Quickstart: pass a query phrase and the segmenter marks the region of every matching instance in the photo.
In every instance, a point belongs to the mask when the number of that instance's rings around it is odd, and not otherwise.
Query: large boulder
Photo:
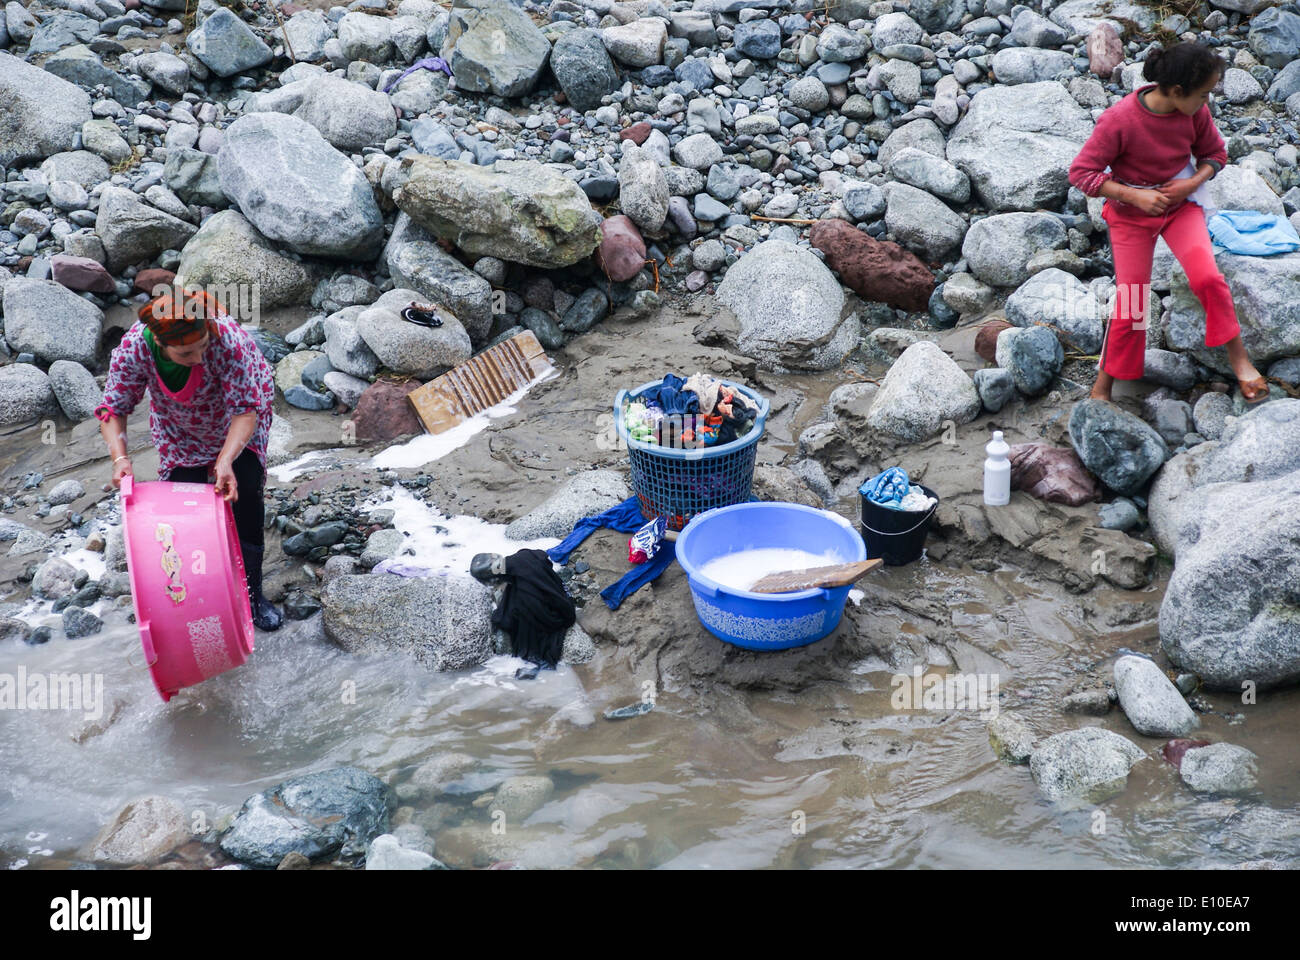
[[[399,374],[412,376],[425,381],[433,379],[452,367],[469,359],[472,351],[470,336],[455,315],[445,316],[443,326],[433,328],[411,323],[401,317],[400,312],[407,304],[423,299],[416,290],[398,288],[388,292],[358,314],[356,322],[357,331],[385,367]]]
[[[55,360],[49,367],[49,383],[64,414],[69,420],[75,423],[90,419],[102,396],[102,391],[92,374],[81,364],[67,360]]]
[[[1201,444],[1171,459],[1157,474],[1149,495],[1148,515],[1154,540],[1165,554],[1176,556],[1186,517],[1196,515],[1200,505],[1199,488],[1216,483],[1235,483],[1276,478],[1300,469],[1300,400],[1287,398],[1268,402],[1240,417],[1227,417],[1217,442]]]
[[[948,419],[959,425],[973,421],[982,408],[979,394],[970,377],[937,345],[923,340],[908,347],[890,368],[867,416],[867,426],[905,442],[915,443],[939,433]]]
[[[734,312],[740,323],[736,344],[738,352],[756,358],[764,369],[829,369],[838,366],[858,344],[861,332],[856,314],[844,319],[844,291],[829,269],[811,252],[781,240],[768,240],[753,248],[730,267],[717,290],[717,298]]]
[[[1129,771],[1144,755],[1141,749],[1123,736],[1101,728],[1089,727],[1056,734],[1043,740],[1030,757],[1030,771],[1039,789],[1047,799],[1054,801],[1070,799],[1098,803],[1122,793],[1126,785]]]
[[[271,48],[255,34],[252,29],[229,9],[221,6],[186,36],[186,44],[190,51],[210,70],[219,77],[229,77],[244,71],[267,64],[272,60]]]
[[[319,10],[300,10],[286,20],[283,28],[297,62],[315,62],[325,58],[325,44],[335,36],[331,23]]]
[[[393,59],[394,49],[392,34],[392,21],[388,18],[354,11],[344,15],[338,23],[337,34],[342,54],[350,60],[360,60],[372,63],[385,63]]]
[[[814,223],[809,233],[812,245],[824,253],[828,265],[839,273],[841,281],[865,300],[885,303],[896,308],[912,311],[926,310],[935,286],[934,276],[919,258],[896,243],[877,240],[839,219],[827,219]]]
[[[60,50],[44,62],[46,72],[88,89],[102,85],[108,89],[113,99],[133,107],[142,101],[147,100],[150,92],[150,85],[148,81],[126,76],[105,65],[99,55],[83,44],[77,44]]]
[[[598,243],[601,218],[579,186],[551,168],[526,160],[498,160],[490,167],[421,156],[405,156],[400,162],[399,182],[392,191],[393,201],[417,223],[472,255],[494,257],[545,269],[567,267],[592,254]]]
[[[166,249],[181,249],[198,230],[195,226],[141,201],[136,193],[123,187],[107,186],[102,192],[95,228],[97,234],[103,243],[107,258],[106,265],[111,272],[118,272],[128,266],[152,259]]]
[[[386,262],[394,283],[420,295],[414,299],[430,300],[444,305],[452,312],[474,342],[481,342],[488,336],[492,323],[492,289],[488,281],[432,242],[417,240],[404,243],[390,249]]]
[[[1067,229],[1058,217],[1045,213],[1006,213],[982,218],[972,223],[966,233],[962,245],[962,255],[967,261],[970,272],[978,279],[994,286],[1017,287],[1029,278],[1028,262],[1040,250],[1063,248],[1068,241]]]
[[[1128,0],[1067,0],[1051,11],[1048,18],[1073,33],[1089,34],[1100,22],[1108,24],[1119,33],[1146,32],[1152,29],[1160,19],[1153,8]]]
[[[563,538],[569,535],[578,521],[584,517],[603,512],[625,501],[631,494],[626,481],[620,473],[610,470],[590,470],[577,473],[537,506],[507,525],[504,532],[508,538],[518,541],[527,541],[548,537]]]
[[[327,75],[308,81],[301,104],[293,114],[315,127],[328,142],[339,150],[351,153],[359,152],[365,147],[383,143],[395,134],[397,127],[396,116],[387,95],[368,86],[339,77]]]
[[[102,336],[103,314],[98,307],[55,281],[19,277],[8,280],[3,286],[4,337],[14,352],[31,352],[41,361],[72,360],[87,366],[96,365]]]
[[[993,85],[975,94],[966,113],[954,129],[947,143],[947,160],[968,175],[981,202],[994,212],[1060,207],[1069,189],[1068,168],[1092,132],[1092,119],[1063,86],[1055,82],[1037,82],[1011,86]]]
[[[301,254],[369,261],[379,253],[384,241],[383,220],[368,180],[349,159],[329,144],[312,125],[297,117],[273,113],[259,113],[238,118],[228,129],[217,159],[222,189],[248,220],[270,241],[283,243]]]
[[[565,33],[556,40],[550,55],[550,68],[569,102],[577,110],[584,112],[600,107],[602,97],[614,90],[618,83],[618,74],[599,32],[591,29],[577,29]]]
[[[927,191],[903,183],[891,182],[884,187],[887,204],[885,219],[888,230],[904,245],[931,261],[943,261],[960,246],[967,230],[966,222],[942,201]]]
[[[1300,57],[1300,17],[1292,12],[1272,7],[1255,16],[1250,22],[1248,41],[1251,51],[1259,61],[1275,69],[1280,69]]]
[[[57,403],[48,376],[33,364],[16,363],[0,367],[0,426],[7,427],[26,424],[54,414],[57,410]]]
[[[1050,268],[1035,274],[1017,288],[1006,301],[1005,313],[1008,320],[1021,328],[1045,323],[1055,331],[1065,345],[1077,352],[1089,355],[1098,353],[1101,347],[1105,306],[1098,302],[1092,290],[1073,275],[1057,268]]]
[[[40,165],[40,172],[48,185],[58,181],[67,181],[75,183],[89,191],[102,182],[109,179],[111,175],[109,164],[101,157],[87,150],[77,150],[58,153],[50,156]]]
[[[995,53],[991,61],[991,68],[996,82],[1011,85],[1052,81],[1061,73],[1074,74],[1073,57],[1062,51],[1043,49],[1032,47],[1008,47]]]
[[[257,293],[259,307],[268,309],[309,302],[316,280],[311,270],[300,261],[281,254],[238,211],[226,210],[212,215],[185,245],[177,271],[176,283],[182,287],[243,285]]]
[[[1237,164],[1229,164],[1207,183],[1210,205],[1217,210],[1239,210],[1269,213],[1281,217],[1286,216],[1284,203],[1263,178],[1254,171]],[[1175,266],[1180,266],[1170,252],[1169,256]]]
[[[536,86],[551,53],[550,43],[526,13],[504,0],[454,0],[446,34],[440,54],[450,64],[459,89],[475,93],[488,93],[503,97],[518,97],[527,94]]]
[[[1244,344],[1256,364],[1263,364],[1282,357],[1300,355],[1300,252],[1262,257],[1222,253],[1215,259],[1231,291]],[[1182,270],[1176,268],[1171,275],[1171,303],[1161,322],[1165,342],[1169,349],[1188,353],[1205,365],[1224,373],[1232,373],[1225,347],[1205,347],[1205,311]]]
[[[927,151],[912,147],[904,147],[891,155],[888,173],[897,180],[926,191],[944,200],[955,203],[964,204],[970,200],[970,183],[968,177],[946,160]]]
[[[1300,680],[1300,604],[1294,585],[1300,581],[1300,510],[1300,469],[1275,478],[1241,483],[1214,483],[1196,489],[1195,509],[1181,510],[1177,538],[1177,560],[1160,609],[1159,624],[1162,646],[1171,661],[1198,675],[1209,688],[1240,691],[1246,683],[1262,690]]]
[[[466,574],[413,579],[388,574],[345,575],[329,581],[321,592],[326,637],[350,652],[400,651],[436,670],[460,670],[485,662],[493,653],[491,619],[494,603],[491,589]]]
[[[239,861],[266,868],[275,868],[290,852],[317,861],[329,856],[356,857],[363,855],[370,841],[388,830],[393,802],[389,788],[381,781],[359,769],[346,766],[293,778],[247,799],[222,838],[221,849]]]
[[[39,160],[62,151],[71,151],[83,123],[92,119],[89,95],[76,85],[4,52],[0,52],[0,168]]]
[[[1148,479],[1157,471],[1168,457],[1169,451],[1164,441],[1155,430],[1139,418],[1110,403],[1098,400],[1086,399],[1076,404],[1071,414],[1069,428],[1071,443],[1082,461],[1105,485],[1120,495],[1132,495],[1140,492]]]

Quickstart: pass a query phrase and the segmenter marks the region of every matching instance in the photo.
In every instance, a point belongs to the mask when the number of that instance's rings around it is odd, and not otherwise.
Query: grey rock
[[[135,62],[136,68],[143,76],[168,93],[178,96],[182,95],[187,91],[190,81],[190,70],[188,64],[178,56],[162,51],[158,51],[138,57]]]
[[[390,250],[387,260],[390,275],[395,283],[419,294],[411,299],[435,301],[442,304],[452,312],[474,342],[481,342],[488,336],[492,323],[492,287],[486,280],[433,243],[425,241],[410,241]]]
[[[946,157],[945,135],[932,120],[923,118],[912,121],[893,130],[880,146],[875,160],[887,169],[891,165],[893,156],[901,150],[910,147],[929,153],[942,160]]]
[[[91,844],[89,857],[93,861],[118,864],[145,864],[154,862],[191,839],[186,809],[174,799],[157,795],[142,797],[131,801],[102,829]]]
[[[520,824],[544,805],[554,792],[554,782],[547,776],[515,776],[505,780],[495,791],[490,811],[499,811],[504,814],[506,825]]]
[[[390,651],[404,652],[434,670],[457,670],[480,665],[492,655],[490,616],[494,605],[490,589],[467,575],[424,578],[408,578],[386,574],[344,575],[329,581],[321,591],[326,636],[349,652]]]
[[[32,593],[34,597],[55,600],[71,595],[76,589],[74,582],[77,574],[76,568],[60,557],[52,557],[40,565],[35,571],[32,581]]]
[[[1243,747],[1225,743],[1215,743],[1208,746],[1189,749],[1184,753],[1179,770],[1180,776],[1187,785],[1198,792],[1225,794],[1248,793],[1257,786],[1257,755]]]
[[[614,59],[628,67],[639,69],[662,62],[664,46],[667,38],[667,30],[662,20],[648,18],[617,26],[606,27],[601,31],[602,39],[608,52]]]
[[[1210,391],[1199,398],[1193,408],[1193,419],[1195,430],[1209,441],[1219,440],[1226,426],[1226,419],[1232,412],[1232,402],[1228,395]]]
[[[1028,727],[1020,720],[1007,713],[1000,713],[988,723],[988,734],[991,747],[999,758],[1008,762],[1020,764],[1028,763],[1034,751],[1034,738]]]
[[[288,41],[298,62],[315,62],[325,58],[325,44],[336,35],[327,18],[321,12],[314,10],[300,10],[285,21],[284,28]]]
[[[370,385],[367,381],[336,370],[330,370],[323,374],[323,386],[338,399],[339,403],[350,408],[355,408],[360,396]]]
[[[888,171],[895,179],[933,194],[937,197],[955,203],[967,203],[970,198],[970,182],[966,175],[945,160],[917,148],[905,147],[891,155]]]
[[[583,112],[596,109],[601,103],[601,98],[615,89],[618,84],[618,74],[599,32],[589,29],[579,29],[568,32],[556,40],[550,55],[551,70],[569,102],[578,110]]]
[[[299,253],[334,258],[368,260],[377,255],[383,243],[383,220],[366,177],[342,154],[333,148],[313,126],[296,117],[269,112],[242,116],[227,129],[225,141],[217,156],[222,189],[248,220],[270,241],[283,243]]]
[[[1273,6],[1252,18],[1247,40],[1251,51],[1259,61],[1275,69],[1280,69],[1300,57],[1300,16]]]
[[[1047,391],[1056,376],[1060,371],[1064,361],[1064,353],[1058,337],[1047,328],[1040,325],[1026,328],[1012,328],[1001,332],[998,338],[996,355],[999,365],[1005,367],[1010,374],[1017,390],[1026,396],[1037,396]]]
[[[437,235],[452,240],[458,248],[474,256],[488,255],[545,269],[569,266],[591,254],[599,242],[600,216],[577,184],[549,168],[524,160],[497,160],[490,168],[430,157],[407,157],[402,160],[401,183],[393,189],[393,201],[414,221]]]
[[[346,308],[327,317],[324,322],[326,338],[325,349],[331,365],[341,371],[360,378],[373,377],[379,368],[379,360],[361,336],[357,328],[356,319],[365,308],[359,305]]]
[[[314,286],[314,273],[302,262],[283,255],[236,210],[224,210],[212,215],[183,247],[177,271],[177,283],[183,286],[237,285],[257,291],[258,309],[270,309],[307,302]]]
[[[856,183],[846,187],[844,202],[845,207],[850,216],[857,222],[868,222],[876,220],[883,216],[887,207],[887,202],[883,191],[875,184]]]
[[[626,500],[631,493],[622,474],[609,470],[582,471],[568,480],[542,503],[506,526],[505,533],[511,540],[524,541],[548,537],[563,538],[569,534],[578,520],[595,512],[602,512]]]
[[[388,871],[399,870],[429,870],[437,862],[431,854],[418,850],[404,848],[398,838],[391,834],[383,834],[373,839],[367,849],[365,869],[369,871],[376,870]]]
[[[979,414],[982,406],[980,395],[970,377],[937,345],[924,341],[909,346],[889,369],[868,415],[867,426],[905,442],[915,443],[941,432],[945,421],[951,420],[958,425],[970,422]]]
[[[862,59],[866,54],[869,43],[867,37],[838,24],[833,23],[826,26],[819,35],[817,45],[817,55],[823,62],[850,62]]]
[[[3,291],[4,336],[15,353],[30,352],[43,361],[70,360],[86,366],[94,366],[98,359],[104,315],[98,307],[54,281],[18,277],[5,282]],[[54,398],[43,373],[39,385],[27,372],[13,375],[10,388],[16,397],[27,398],[13,411],[45,409]]]
[[[65,416],[74,423],[92,418],[94,410],[102,398],[102,393],[93,375],[82,364],[69,360],[56,360],[49,366],[49,384]]]
[[[1098,302],[1092,291],[1071,274],[1057,268],[1050,268],[1036,273],[1018,287],[1007,299],[1005,309],[1006,319],[1018,327],[1031,327],[1037,324],[1049,324],[1060,338],[1076,351],[1087,355],[1097,354],[1102,344],[1104,305]],[[981,247],[981,255],[988,253],[987,247]],[[1002,216],[1034,216],[1011,214]]]
[[[967,227],[965,221],[940,200],[930,193],[904,183],[887,183],[883,189],[887,204],[885,222],[888,229],[902,244],[929,261],[942,261],[961,246]]]
[[[46,183],[51,184],[61,181],[69,181],[89,190],[111,177],[108,163],[101,157],[86,150],[76,150],[53,154],[41,164],[40,171]]]
[[[735,348],[744,355],[755,357],[764,369],[828,369],[836,366],[859,344],[860,328],[856,315],[843,318],[845,292],[824,263],[808,250],[780,240],[767,240],[750,250],[729,268],[717,291],[717,299],[733,311],[740,322]]]
[[[947,143],[947,160],[967,174],[980,200],[993,212],[1060,207],[1068,193],[1068,168],[1092,131],[1091,118],[1060,84],[1052,81],[1009,86],[993,85],[973,95],[965,116],[959,121]]]
[[[216,156],[195,149],[175,147],[169,148],[164,171],[164,182],[182,201],[202,206],[224,207],[228,203],[220,182]]]
[[[434,378],[468,359],[472,352],[471,337],[454,315],[447,316],[442,327],[430,328],[408,322],[399,315],[406,304],[423,299],[416,290],[397,288],[385,294],[375,303],[358,314],[356,322],[357,331],[382,364],[393,371],[426,381]],[[483,283],[482,279],[466,270],[473,279]]]
[[[629,141],[624,145],[619,166],[620,204],[622,210],[641,230],[658,231],[663,225],[668,214],[669,194],[668,184],[663,171],[652,155]]]
[[[228,8],[219,8],[186,36],[186,46],[206,67],[219,77],[228,77],[269,63],[272,58],[271,49],[242,21]]]
[[[73,606],[69,606],[63,611],[62,624],[65,636],[70,639],[75,639],[99,633],[103,627],[103,621],[97,616],[85,608]]]
[[[117,272],[130,265],[150,260],[164,250],[181,248],[196,232],[196,228],[191,224],[142,202],[132,190],[109,185],[102,193],[95,229],[104,246],[107,257],[106,266],[112,272]]]
[[[1157,432],[1140,419],[1107,402],[1088,399],[1076,404],[1069,420],[1069,431],[1072,444],[1085,466],[1109,488],[1122,495],[1139,493],[1147,481],[1168,457],[1168,448]]]
[[[1126,531],[1137,525],[1140,520],[1138,509],[1131,501],[1125,498],[1119,498],[1114,501],[1101,507],[1099,514],[1099,523],[1102,528]]]
[[[505,97],[520,97],[532,91],[544,71],[551,51],[550,43],[530,18],[520,9],[502,0],[455,0],[451,9],[448,30],[439,55],[450,63],[459,89]]]
[[[390,792],[382,781],[354,767],[341,767],[294,778],[247,799],[221,841],[221,849],[236,859],[259,867],[274,868],[288,853],[298,853],[311,861],[331,856],[359,857],[372,839],[388,830]]]
[[[1011,371],[999,368],[986,368],[975,371],[972,378],[984,409],[995,414],[1016,396],[1016,390]]]
[[[1153,426],[1171,449],[1181,445],[1185,436],[1193,431],[1192,407],[1184,401],[1168,399],[1157,405]]]
[[[0,52],[0,116],[4,117],[4,132],[0,139],[0,168],[38,160],[63,151],[71,151],[83,123],[91,119],[90,100],[87,94],[76,85],[21,60],[7,53]]]
[[[971,224],[963,241],[962,256],[967,262],[969,271],[978,279],[994,286],[1019,286],[1029,279],[1028,263],[1035,254],[1044,249],[1062,248],[1068,241],[1067,230],[1058,217],[1043,213],[1021,213],[1001,214],[983,218]]]
[[[1184,393],[1192,389],[1198,379],[1195,366],[1190,358],[1182,354],[1155,348],[1148,348],[1145,354],[1143,379],[1149,382],[1168,387],[1176,392]]]
[[[698,170],[705,170],[723,159],[723,151],[716,141],[707,133],[698,133],[682,139],[673,148],[673,156],[679,164]]]
[[[1032,47],[1012,47],[999,50],[991,59],[991,68],[999,83],[1011,85],[1052,81],[1061,73],[1074,73],[1073,57],[1066,52]]]
[[[1143,758],[1143,751],[1129,740],[1108,730],[1091,727],[1059,733],[1047,738],[1039,745],[1030,758],[1030,771],[1042,794],[1051,801],[1073,799],[1098,803],[1123,793],[1131,767]]]
[[[1136,730],[1146,736],[1165,737],[1183,737],[1200,725],[1196,716],[1173,684],[1153,661],[1146,657],[1127,655],[1119,658],[1114,665],[1114,680],[1121,707]]]
[[[314,126],[333,147],[348,153],[360,152],[362,148],[382,143],[395,134],[397,127],[396,116],[386,95],[365,85],[334,76],[324,76],[308,82],[301,103],[293,115]]]

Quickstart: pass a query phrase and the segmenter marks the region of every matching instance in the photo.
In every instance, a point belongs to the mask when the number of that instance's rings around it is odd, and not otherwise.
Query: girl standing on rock
[[[1144,374],[1145,323],[1135,327],[1136,319],[1145,317],[1156,239],[1162,235],[1187,274],[1190,287],[1206,311],[1206,346],[1224,346],[1244,399],[1253,403],[1268,396],[1267,382],[1253,365],[1243,344],[1230,290],[1214,259],[1204,209],[1189,197],[1228,163],[1224,141],[1212,120],[1207,100],[1228,65],[1207,47],[1189,41],[1149,54],[1142,75],[1154,82],[1140,87],[1101,114],[1093,133],[1070,167],[1068,180],[1088,196],[1107,197],[1102,216],[1108,225],[1117,285],[1116,305],[1105,336],[1093,398],[1109,401],[1114,380],[1140,380]],[[1195,175],[1180,176],[1190,166],[1189,157],[1195,157]]]
[[[178,303],[170,291],[139,309],[139,322],[130,328],[112,355],[103,402],[94,410],[113,460],[113,486],[132,473],[125,437],[126,419],[148,390],[150,397],[150,434],[159,454],[159,477],[173,482],[206,483],[211,476],[222,498],[231,503],[244,562],[253,621],[261,630],[278,629],[283,616],[262,594],[265,458],[271,423],[274,392],[273,371],[253,340],[207,292],[185,292]]]

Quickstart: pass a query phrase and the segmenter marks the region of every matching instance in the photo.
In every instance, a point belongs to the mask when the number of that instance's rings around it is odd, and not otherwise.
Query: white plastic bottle
[[[1002,431],[994,431],[992,441],[986,445],[987,458],[984,463],[984,504],[994,506],[1008,505],[1010,498],[1010,489],[1011,467],[1009,460],[1010,446],[1004,441]]]

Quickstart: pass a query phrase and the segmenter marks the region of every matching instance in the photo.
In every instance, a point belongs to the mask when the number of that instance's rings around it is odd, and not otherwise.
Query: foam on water
[[[819,554],[795,548],[762,548],[735,552],[714,558],[701,568],[700,573],[723,586],[739,590],[749,590],[756,582],[769,574],[791,572],[846,562],[845,558],[834,550]]]

